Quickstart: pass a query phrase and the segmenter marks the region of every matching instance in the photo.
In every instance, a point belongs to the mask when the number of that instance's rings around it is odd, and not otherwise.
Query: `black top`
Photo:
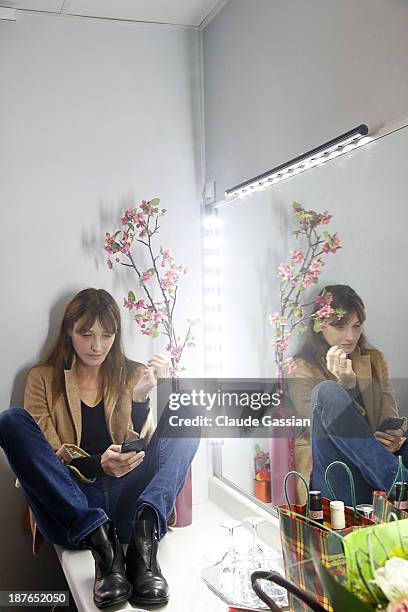
[[[107,427],[104,410],[104,402],[103,399],[95,406],[91,407],[81,401],[82,430],[81,439],[81,448],[87,452],[91,456],[78,458],[71,461],[71,465],[77,468],[82,474],[88,478],[94,478],[104,474],[101,465],[101,456],[112,443]],[[131,416],[134,430],[140,432],[150,411],[149,400],[143,402],[132,402]]]

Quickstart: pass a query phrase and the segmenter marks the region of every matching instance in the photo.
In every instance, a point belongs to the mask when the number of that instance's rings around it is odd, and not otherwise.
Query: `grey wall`
[[[206,177],[217,181],[217,199],[222,198],[225,189],[269,169],[362,123],[372,128],[408,114],[408,82],[406,77],[408,50],[408,3],[403,0],[259,0],[230,0],[204,31],[204,71],[206,130]]]
[[[105,287],[121,302],[134,281],[106,268],[102,236],[117,227],[120,210],[145,198],[159,196],[169,212],[160,232],[163,246],[171,246],[177,259],[189,265],[192,275],[185,281],[180,323],[186,314],[200,315],[200,245],[199,213],[201,182],[200,33],[190,29],[17,13],[17,23],[0,22],[0,165],[1,289],[0,318],[2,322],[0,406],[5,409],[11,401],[20,405],[26,371],[43,355],[69,297],[85,286]],[[0,558],[0,589],[54,588],[62,579],[53,550],[45,548],[37,560],[31,557],[29,537],[21,532],[22,492],[14,489],[12,475],[2,455],[0,461],[0,516],[2,539]],[[139,335],[125,310],[125,344],[129,356],[143,361],[154,350],[163,349],[163,342],[152,343]],[[198,349],[187,362],[189,368],[199,367],[202,359]]]

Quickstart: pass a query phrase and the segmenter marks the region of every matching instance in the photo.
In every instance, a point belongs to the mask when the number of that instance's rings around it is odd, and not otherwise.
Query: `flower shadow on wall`
[[[195,346],[193,328],[200,320],[187,319],[187,326],[184,334],[178,335],[175,326],[174,319],[180,281],[189,273],[186,266],[176,262],[170,249],[161,246],[157,249],[154,244],[160,228],[160,221],[167,211],[160,207],[159,197],[148,201],[143,200],[138,207],[126,209],[121,219],[121,228],[112,233],[106,233],[104,250],[110,255],[106,263],[111,270],[117,264],[133,269],[136,275],[138,287],[129,291],[123,305],[127,309],[134,312],[133,318],[136,322],[142,334],[154,338],[163,333],[167,338],[166,350],[169,354],[171,365],[170,371],[172,377],[177,377],[185,368],[180,363],[184,350]],[[140,262],[142,249],[147,257],[150,265],[146,270]]]

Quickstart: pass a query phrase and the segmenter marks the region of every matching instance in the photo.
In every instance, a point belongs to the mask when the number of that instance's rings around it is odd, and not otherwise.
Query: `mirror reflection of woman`
[[[389,491],[398,469],[397,453],[402,455],[404,465],[408,467],[408,445],[401,429],[379,431],[385,417],[398,417],[394,391],[389,377],[387,364],[382,353],[368,344],[363,333],[363,324],[366,318],[364,303],[351,287],[344,285],[333,285],[324,288],[333,295],[332,309],[342,308],[345,312],[339,320],[336,316],[319,332],[314,332],[311,319],[304,345],[295,356],[297,368],[291,376],[290,391],[296,413],[303,417],[312,416],[311,441],[309,432],[305,430],[295,441],[295,467],[306,479],[314,490],[320,490],[324,496],[330,496],[324,478],[325,469],[330,462],[338,460],[344,462],[351,468],[356,486],[357,503],[371,503],[373,490]],[[351,499],[347,475],[339,468],[334,468],[331,475],[336,496],[350,505]],[[300,486],[298,492],[299,501],[304,502],[304,492]],[[403,477],[408,478],[408,469]]]
[[[25,393],[25,409],[11,408],[0,413],[0,444],[21,484],[42,535],[50,542],[74,548],[90,547],[95,560],[94,602],[100,609],[129,600],[138,605],[165,605],[169,598],[169,589],[157,560],[158,541],[166,534],[168,520],[199,443],[198,438],[172,438],[165,418],[161,419],[155,431],[147,394],[157,385],[157,378],[167,377],[168,365],[163,355],[155,355],[146,366],[126,358],[122,350],[120,309],[109,292],[90,288],[79,292],[67,306],[54,347],[49,357],[29,371]],[[121,452],[121,445],[126,438],[144,437],[146,448],[141,451]],[[129,543],[126,555],[126,567],[121,543]]]

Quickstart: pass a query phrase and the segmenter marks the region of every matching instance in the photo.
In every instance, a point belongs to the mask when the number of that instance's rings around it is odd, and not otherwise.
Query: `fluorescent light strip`
[[[319,165],[332,158],[367,142],[368,127],[363,124],[328,142],[266,172],[226,190],[225,197],[228,201],[238,197],[242,198],[267,188],[276,183],[286,179],[312,167]]]
[[[223,300],[220,294],[222,280],[221,273],[222,260],[219,255],[219,249],[223,243],[221,235],[222,221],[218,217],[216,212],[211,208],[211,214],[202,217],[202,239],[203,261],[204,311],[204,355],[206,372],[221,374],[223,363],[223,349],[220,341],[222,328],[222,304]]]

